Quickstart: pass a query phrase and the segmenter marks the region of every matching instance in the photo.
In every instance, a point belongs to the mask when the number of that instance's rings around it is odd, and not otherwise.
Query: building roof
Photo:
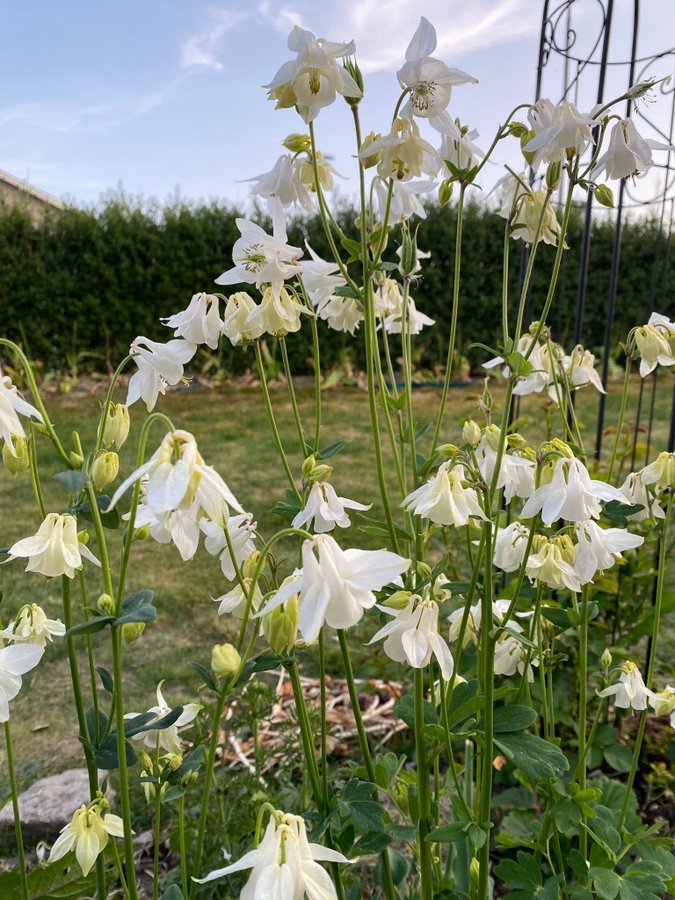
[[[29,184],[27,181],[21,180],[0,169],[0,183],[4,183],[14,188],[27,194],[41,202],[58,209],[65,209],[65,204],[61,200],[42,190]]]

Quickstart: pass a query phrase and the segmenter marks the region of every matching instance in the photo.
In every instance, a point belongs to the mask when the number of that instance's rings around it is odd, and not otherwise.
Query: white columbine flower
[[[406,332],[412,335],[416,335],[420,333],[424,327],[434,325],[435,321],[417,309],[416,305],[412,296],[408,295],[408,306],[407,315]],[[402,306],[396,313],[392,313],[384,319],[384,327],[388,334],[401,334],[403,330],[403,310]]]
[[[665,518],[665,512],[657,500],[651,496],[646,486],[642,480],[639,472],[629,474],[620,489],[631,505],[641,505],[643,509],[626,517],[632,521],[643,521],[650,518],[661,519]]]
[[[312,214],[315,210],[311,195],[306,185],[302,183],[296,163],[299,162],[290,154],[283,154],[277,161],[270,171],[249,180],[255,182],[250,191],[253,196],[258,196],[268,200],[276,197],[284,208],[297,204],[307,213]]]
[[[454,668],[453,657],[447,644],[438,632],[439,606],[434,600],[423,600],[417,595],[413,595],[407,605],[402,609],[397,611],[384,606],[377,606],[381,611],[394,617],[375,634],[369,644],[385,638],[383,650],[389,658],[397,662],[407,661],[413,668],[425,668],[434,656],[437,662],[443,677],[447,681],[452,679]]]
[[[497,192],[499,205],[496,211],[499,216],[511,221],[512,229],[511,238],[522,239],[525,243],[533,244],[536,239],[550,245],[556,246],[561,229],[554,210],[545,190],[532,191],[522,179],[517,178],[510,172],[498,181],[493,190]]]
[[[560,457],[556,463],[552,479],[535,490],[525,504],[521,514],[523,518],[530,518],[541,512],[543,522],[547,525],[558,519],[563,519],[573,522],[582,522],[591,518],[598,519],[602,511],[599,500],[607,501],[616,500],[626,504],[627,499],[620,490],[602,481],[591,479],[588,471],[581,461],[575,458]]]
[[[301,315],[311,312],[283,287],[276,293],[271,286],[265,290],[260,304],[253,307],[246,319],[245,328],[248,334],[256,339],[266,333],[279,336],[299,331],[301,327]]]
[[[653,706],[655,715],[660,716],[670,716],[670,724],[671,728],[675,728],[675,687],[668,685],[661,691],[652,695],[649,699],[649,703]]]
[[[130,405],[142,398],[149,412],[153,410],[159,394],[165,394],[167,386],[175,385],[184,378],[184,367],[195,355],[197,345],[183,339],[173,339],[165,343],[152,341],[143,336],[138,336],[130,346],[130,352],[134,357],[138,369],[129,380],[126,406]]]
[[[542,127],[535,136],[524,148],[529,154],[540,150],[544,162],[564,162],[570,153],[581,155],[589,144],[593,142],[592,129],[597,123],[588,115],[581,114],[573,103],[566,101],[551,109],[547,109],[542,115]]]
[[[248,602],[248,596],[253,582],[251,578],[243,578],[243,586],[238,583],[227,593],[217,598],[213,598],[215,602],[219,603],[218,612],[219,615],[231,614],[238,619],[243,619]],[[251,602],[251,610],[255,613],[260,607],[263,599],[263,595],[257,582],[255,588]]]
[[[591,383],[600,393],[606,393],[599,375],[595,368],[595,357],[589,350],[585,350],[581,345],[577,345],[569,355],[564,355],[560,361],[560,367],[571,389],[576,389]],[[548,389],[552,399],[557,401],[554,385]]]
[[[514,522],[504,528],[497,529],[494,547],[494,564],[503,571],[508,572],[516,571],[522,564],[529,539],[530,529],[519,522]]]
[[[76,571],[82,567],[82,556],[100,567],[99,562],[84,543],[79,542],[76,519],[72,516],[67,514],[48,513],[35,535],[16,542],[8,551],[9,559],[28,558],[26,572],[38,572],[48,577],[63,575],[73,579]]]
[[[18,437],[22,438],[26,436],[23,426],[18,415],[35,418],[39,422],[43,421],[42,414],[19,395],[16,386],[13,385],[9,376],[4,376],[0,367],[0,438],[4,439],[10,448],[14,448],[13,438]]]
[[[420,197],[436,189],[436,182],[431,179],[419,181],[393,181],[393,189],[389,206],[389,222],[393,225],[406,221],[414,215],[422,219],[426,218],[426,211]],[[379,177],[376,177],[373,182],[377,201],[377,218],[379,222],[383,222],[387,213],[388,195],[388,184]]]
[[[437,152],[438,156],[445,164],[450,163],[455,167],[461,170],[469,170],[478,165],[479,160],[485,156],[484,152],[472,142],[479,135],[475,129],[470,131],[459,124],[459,119],[454,122],[450,122],[444,131],[441,144]],[[448,167],[448,174],[454,174]]]
[[[208,519],[201,519],[200,526],[205,536],[204,547],[211,556],[220,556],[221,568],[226,579],[233,580],[236,575],[235,563],[238,568],[255,550],[254,537],[257,526],[251,513],[244,513],[233,516],[229,516],[225,525],[221,525]],[[227,531],[234,555],[234,561],[229,550],[225,531]]]
[[[550,539],[542,536],[535,536],[533,543],[534,553],[530,553],[526,565],[526,574],[531,579],[558,589],[565,588],[575,592],[581,592],[581,580],[574,566],[575,560],[575,548],[567,535]]]
[[[124,834],[123,820],[118,816],[107,812],[107,801],[100,799],[87,806],[83,804],[74,814],[70,822],[63,829],[51,849],[49,859],[50,863],[57,862],[73,849],[83,874],[87,876],[93,867],[98,856],[107,845],[109,836],[123,838]]]
[[[613,567],[616,562],[622,561],[621,551],[636,548],[644,543],[644,537],[629,533],[626,529],[616,528],[603,529],[595,522],[590,520],[586,522],[577,523],[575,527],[577,542],[575,549],[575,562],[574,566],[582,585],[592,581],[597,571],[603,571]]]
[[[220,298],[215,295],[202,292],[194,294],[186,310],[160,320],[169,327],[175,329],[174,334],[176,338],[182,338],[191,343],[199,345],[205,344],[212,349],[217,349],[222,327],[219,311]]]
[[[183,705],[183,711],[174,723],[164,728],[138,732],[131,737],[136,741],[144,741],[145,746],[154,750],[158,746],[166,752],[177,754],[181,753],[181,745],[178,730],[190,724],[196,717],[202,708],[201,704],[190,703]],[[161,689],[164,682],[158,684],[156,694],[157,704],[146,711],[154,716],[146,724],[151,725],[168,715],[171,711],[165,700]],[[131,720],[143,714],[137,713],[128,713],[123,717],[127,720]]]
[[[21,689],[22,681],[22,676],[37,666],[44,652],[44,647],[35,644],[25,643],[16,643],[8,647],[0,648],[0,724],[9,721],[10,714],[9,707],[9,702],[15,698]]]
[[[32,644],[44,648],[47,642],[52,642],[54,636],[62,637],[65,633],[65,625],[59,620],[53,620],[48,618],[43,610],[38,604],[32,603],[23,606],[13,621],[0,633],[5,639],[22,644]]]
[[[277,296],[285,280],[292,277],[302,271],[298,261],[302,254],[302,249],[287,245],[286,217],[280,202],[276,199],[271,202],[273,223],[273,235],[268,235],[261,226],[247,219],[237,218],[236,223],[241,235],[234,244],[232,252],[233,268],[227,270],[216,279],[216,284],[229,285],[243,283],[254,284],[259,288],[269,283]]]
[[[635,342],[641,358],[640,369],[640,375],[644,378],[654,370],[657,365],[668,367],[675,364],[675,357],[673,344],[675,340],[675,324],[659,313],[652,313],[647,324],[634,330]]]
[[[346,285],[346,281],[341,275],[337,274],[339,267],[337,263],[324,260],[306,243],[311,259],[302,263],[302,278],[304,287],[313,305],[316,306],[328,299],[334,294],[336,289]]]
[[[534,488],[534,481],[535,463],[531,460],[517,455],[504,452],[500,462],[500,468],[496,483],[496,489],[504,489],[504,500],[508,503],[515,497],[525,498],[530,496]],[[488,426],[476,448],[476,455],[480,472],[488,485],[492,484],[497,460],[500,435],[498,426]]]
[[[445,63],[431,56],[437,45],[436,30],[425,17],[421,17],[419,25],[405,53],[406,62],[396,74],[402,88],[410,90],[410,98],[403,112],[404,115],[413,115],[430,119],[432,125],[440,129],[449,119],[446,110],[450,101],[452,86],[467,83],[477,83],[477,79],[458,69],[449,68]]]
[[[544,391],[551,382],[551,357],[545,344],[536,343],[532,349],[528,361],[532,366],[532,370],[528,375],[519,377],[512,392],[519,396],[523,396]],[[507,378],[511,372],[503,357],[495,357],[483,364],[483,368],[490,370],[495,367],[502,366],[502,375]],[[532,342],[532,337],[531,333],[525,333],[519,338],[515,350],[523,356],[527,352]]]
[[[295,106],[300,116],[308,123],[314,120],[321,109],[333,103],[338,93],[348,98],[360,98],[362,93],[355,81],[345,68],[338,65],[337,60],[355,54],[355,43],[339,44],[316,38],[312,33],[295,26],[289,36],[287,44],[289,50],[297,54],[296,59],[283,63],[270,83],[264,86],[268,91],[268,97],[276,101],[276,108],[289,108]]]
[[[201,879],[194,879],[199,883],[206,883],[236,872],[252,869],[251,874],[240,895],[243,900],[300,900],[306,896],[312,900],[336,900],[337,896],[333,882],[319,862],[349,863],[347,859],[339,852],[308,841],[305,824],[303,818],[277,811],[271,817],[264,835],[259,845],[236,862],[214,871]]]
[[[297,528],[312,527],[316,534],[326,533],[333,530],[336,525],[341,528],[346,528],[351,525],[351,521],[346,511],[348,509],[363,511],[370,509],[372,504],[365,505],[349,499],[338,496],[333,488],[329,483],[315,482],[312,486],[304,507],[295,517],[292,522],[292,527]]]
[[[324,623],[339,630],[351,627],[361,619],[365,610],[372,607],[376,600],[374,592],[380,590],[389,583],[400,584],[400,575],[410,567],[410,560],[386,550],[373,551],[354,549],[343,550],[330,535],[324,534],[304,542],[302,549],[302,574],[299,589],[300,597],[299,628],[306,643],[314,643]],[[298,593],[298,584],[292,584],[284,590],[280,589],[274,598],[262,611],[263,616],[281,605],[294,593]]]
[[[226,303],[223,321],[222,332],[230,341],[234,345],[255,339],[256,335],[247,327],[249,314],[257,307],[255,302],[247,292],[236,292],[229,297]]]
[[[657,493],[669,488],[675,487],[675,453],[665,451],[660,453],[652,463],[644,467],[638,474],[643,485],[652,486]]]
[[[630,708],[636,711],[641,711],[647,709],[647,703],[652,701],[654,695],[652,691],[648,689],[637,666],[632,662],[628,661],[621,665],[621,672],[618,682],[596,693],[601,697],[613,697],[613,706],[621,708]]]
[[[406,181],[424,174],[435,176],[438,170],[438,161],[433,146],[421,137],[419,128],[413,120],[401,117],[397,117],[392,124],[390,132],[364,147],[360,152],[362,158],[381,152],[381,158],[377,166],[378,173],[382,179],[394,178],[399,181]]]
[[[406,497],[401,505],[423,518],[429,518],[434,524],[460,527],[468,524],[470,517],[476,517],[485,521],[486,517],[480,506],[475,489],[462,485],[466,478],[463,464],[454,466],[448,461],[440,466],[437,474]]]
[[[327,322],[329,327],[337,331],[347,332],[354,336],[356,330],[364,319],[364,314],[358,300],[348,297],[342,297],[336,295],[321,301],[316,307],[316,311],[319,318]]]
[[[640,135],[633,121],[628,118],[616,122],[612,127],[607,151],[601,156],[593,170],[591,177],[596,178],[604,171],[609,179],[624,179],[641,175],[653,166],[652,149],[674,150],[671,145],[645,138]]]
[[[494,671],[496,675],[510,676],[518,673],[522,675],[525,670],[525,664],[528,658],[528,651],[524,644],[515,637],[509,634],[504,634],[496,641],[494,655]],[[527,671],[527,679],[531,684],[534,680],[533,666],[539,666],[538,656],[530,655]],[[512,622],[509,627],[519,632],[523,629],[516,622]]]

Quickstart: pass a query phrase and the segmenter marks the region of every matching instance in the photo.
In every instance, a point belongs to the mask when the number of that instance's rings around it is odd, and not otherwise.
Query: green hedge
[[[80,366],[101,369],[124,356],[130,341],[139,333],[165,341],[171,334],[158,320],[184,307],[194,291],[214,289],[213,279],[228,266],[232,245],[238,234],[235,223],[236,211],[230,206],[179,204],[164,207],[115,199],[94,210],[67,209],[50,215],[37,227],[24,210],[0,205],[0,332],[26,344],[31,355],[50,369],[63,369],[78,354]],[[475,340],[494,344],[499,338],[503,221],[482,206],[470,205],[466,211],[459,337],[463,345]],[[631,326],[646,320],[652,295],[657,309],[667,314],[675,305],[675,254],[667,253],[668,241],[661,240],[658,267],[654,266],[659,241],[657,223],[645,219],[624,226],[614,336],[619,341]],[[443,324],[449,323],[453,269],[455,210],[432,208],[419,230],[419,246],[433,254],[413,292],[419,307]],[[603,342],[614,229],[610,223],[597,221],[593,226],[583,337],[585,344],[597,351]],[[568,345],[572,339],[582,223],[579,215],[572,222],[558,296],[550,318],[556,338]],[[327,330],[322,345],[323,364],[328,368],[347,353],[359,364],[362,342]],[[532,282],[531,311],[533,316],[543,303],[553,255],[552,248],[542,246]],[[296,221],[290,229],[290,242],[301,245],[306,236],[321,255],[329,256],[325,238],[317,221]],[[428,330],[420,339],[423,363],[431,365],[442,360],[448,327]],[[307,367],[307,329],[288,341],[295,368]],[[250,358],[227,346],[222,347],[222,364],[233,372],[251,363]],[[522,244],[511,241],[511,295],[515,303]],[[345,229],[353,233],[354,211],[343,207],[339,215]]]

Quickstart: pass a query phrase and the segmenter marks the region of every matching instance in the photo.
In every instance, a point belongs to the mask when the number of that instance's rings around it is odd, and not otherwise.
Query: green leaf
[[[85,878],[73,854],[68,854],[66,857],[48,866],[36,866],[29,874],[27,880],[31,900],[79,900],[84,897],[93,897],[96,893],[96,876],[94,870]],[[19,872],[13,871],[0,874],[0,897],[7,898],[22,897]]]
[[[507,356],[506,361],[509,368],[514,376],[527,376],[534,370],[532,364],[519,351],[515,351]]]
[[[399,718],[404,721],[409,728],[414,729],[415,725],[414,706],[414,697],[410,694],[406,694],[394,704],[394,714]],[[430,702],[425,700],[424,703],[424,720],[425,724],[439,724],[438,715],[435,708]]]
[[[210,669],[199,662],[195,661],[189,661],[189,665],[197,671],[202,677],[206,683],[214,692],[218,689],[213,675]]]
[[[97,507],[99,508],[101,521],[104,527],[113,530],[119,527],[120,521],[120,516],[116,507],[112,510],[108,512],[106,511],[110,503],[111,498],[106,495],[99,495],[96,499]],[[89,522],[93,522],[93,517],[91,511],[91,506],[87,501],[70,508],[72,513],[80,515]]]
[[[514,704],[495,708],[493,718],[493,725],[494,733],[518,732],[526,729],[533,725],[537,718],[537,714],[530,706]]]
[[[616,772],[623,773],[629,773],[632,761],[632,750],[627,746],[618,742],[605,748],[603,754],[605,760]]]
[[[616,525],[624,527],[628,525],[628,516],[632,515],[639,512],[645,508],[640,504],[626,504],[614,499],[604,504],[603,511],[604,516],[611,522]]]
[[[112,694],[113,692],[113,678],[110,672],[104,667],[100,666],[96,666],[96,670],[100,677],[103,688],[107,693]]]
[[[103,741],[99,747],[94,757],[94,762],[99,769],[116,769],[118,766],[117,741],[116,733],[112,732]],[[125,740],[125,751],[127,766],[133,766],[139,758],[129,740]]]
[[[495,743],[506,757],[519,769],[526,775],[534,779],[554,777],[560,773],[569,770],[569,763],[560,748],[534,735],[519,733],[504,733],[495,736]]]
[[[427,841],[438,843],[452,843],[466,839],[467,833],[470,823],[466,822],[452,822],[436,828],[431,831],[426,838]]]
[[[363,782],[353,778],[344,787],[338,801],[338,805],[341,815],[346,818],[350,818],[357,830],[365,834],[372,831],[379,832],[384,831],[384,820],[385,812],[383,806],[373,797],[376,797],[375,786],[368,782]]]
[[[185,900],[184,895],[181,889],[178,885],[174,884],[168,887],[162,894],[159,900]]]
[[[620,876],[613,871],[605,868],[597,867],[591,867],[588,874],[592,880],[595,890],[600,900],[613,900],[619,892],[621,880]]]
[[[614,199],[612,191],[605,183],[601,184],[597,184],[593,190],[593,194],[597,202],[606,207],[610,208],[614,208]]]
[[[126,720],[124,729],[126,737],[131,737],[142,732],[151,731],[163,730],[173,725],[182,714],[184,707],[179,706],[172,709],[164,716],[156,720],[153,713],[145,713],[135,716]]]
[[[551,622],[557,627],[563,630],[569,629],[572,625],[568,614],[566,610],[558,607],[548,606],[542,606],[541,612],[544,618]]]
[[[361,255],[362,248],[360,243],[358,241],[345,237],[341,239],[341,246],[350,254],[350,260],[359,260]]]
[[[619,893],[621,900],[658,900],[666,890],[667,884],[667,875],[656,861],[649,860],[640,860],[630,864],[621,880]]]
[[[378,853],[382,852],[392,841],[392,837],[384,831],[368,831],[358,841],[355,846],[356,849],[365,854]]]
[[[533,855],[519,850],[516,861],[504,858],[494,869],[495,874],[510,888],[535,889],[541,886],[542,880],[541,866]]]
[[[252,675],[259,672],[270,671],[279,668],[281,661],[279,657],[273,653],[266,653],[248,661],[245,665],[235,686],[242,684],[249,680]]]
[[[92,706],[85,711],[85,718],[90,745],[96,746],[96,717],[94,707]],[[104,734],[108,723],[108,717],[99,707],[98,714],[98,731],[99,735]]]
[[[283,500],[276,503],[270,510],[272,514],[281,518],[291,520],[297,515],[301,508],[296,495],[289,487],[285,491]]]
[[[74,626],[67,630],[65,636],[70,637],[74,635],[86,635],[95,633],[112,624],[116,619],[112,616],[102,616],[93,614],[91,618]]]
[[[350,439],[340,439],[324,447],[314,454],[317,460],[321,460],[330,458],[337,454],[346,446],[350,443]]]
[[[77,494],[87,486],[89,480],[87,474],[80,470],[70,469],[55,474],[51,477],[71,494]]]
[[[123,599],[121,606],[121,614],[114,622],[115,628],[128,623],[147,623],[155,621],[157,617],[157,612],[152,602],[154,595],[154,591],[147,589],[141,589],[130,594]]]
[[[186,791],[185,786],[180,784],[173,784],[167,788],[161,799],[161,803],[168,803],[178,799],[184,795]]]

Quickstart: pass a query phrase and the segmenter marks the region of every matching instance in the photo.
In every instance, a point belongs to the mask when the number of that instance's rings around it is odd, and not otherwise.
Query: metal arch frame
[[[583,74],[597,73],[597,103],[603,103],[606,75],[609,67],[625,67],[628,71],[627,88],[645,78],[651,66],[664,58],[675,63],[675,47],[650,56],[639,57],[637,52],[640,16],[640,0],[633,1],[633,22],[630,59],[612,59],[609,52],[615,0],[562,0],[554,5],[550,0],[543,1],[535,92],[535,100],[541,99],[546,65],[556,56],[564,61],[561,100],[569,99],[571,91],[577,92]],[[672,230],[675,207],[675,166],[669,150],[665,164],[655,164],[654,168],[664,171],[663,187],[647,199],[638,197],[636,186],[626,181],[620,182],[615,214],[615,225],[603,349],[602,382],[606,387],[611,352],[621,250],[621,235],[624,210],[651,207],[659,211],[659,224],[648,299],[649,311],[653,311],[658,298],[666,295]],[[574,324],[574,343],[581,343],[590,253],[593,195],[589,192],[585,205]],[[574,27],[573,13],[583,2],[600,16],[598,30],[592,33],[585,54],[579,47],[579,36]],[[671,95],[670,134],[666,134],[651,120],[642,107],[627,100],[625,116],[630,116],[632,112],[668,143],[672,145],[675,122],[675,85],[668,87],[662,83],[660,90],[662,95]],[[595,449],[596,457],[600,459],[604,430],[606,396],[600,394]],[[647,458],[651,449],[657,376],[652,376],[647,433]],[[637,434],[643,407],[645,383],[641,380],[632,455],[634,464],[637,449]],[[668,449],[673,451],[675,444],[675,393],[673,399]]]

